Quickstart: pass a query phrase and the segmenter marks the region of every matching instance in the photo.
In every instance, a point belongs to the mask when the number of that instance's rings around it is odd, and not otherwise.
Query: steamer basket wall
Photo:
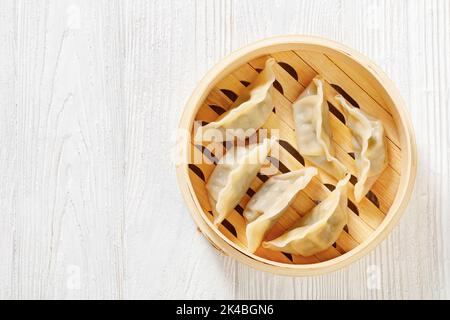
[[[176,169],[179,186],[193,218],[203,234],[221,252],[257,269],[279,274],[302,276],[326,273],[348,265],[369,252],[385,238],[397,223],[411,196],[415,178],[417,162],[415,139],[407,109],[396,88],[381,69],[364,56],[338,43],[320,38],[305,36],[281,36],[260,41],[231,54],[214,66],[200,82],[186,105],[180,121],[180,129],[191,133],[182,143],[183,152]],[[279,171],[283,173],[301,168],[309,165],[297,151],[291,107],[292,103],[317,73],[323,77],[330,114],[330,121],[336,157],[356,176],[351,144],[351,133],[345,124],[340,105],[333,99],[336,94],[341,94],[351,103],[384,123],[388,153],[389,165],[364,199],[358,205],[353,197],[353,182],[350,186],[348,206],[349,222],[339,238],[332,247],[311,257],[296,256],[261,248],[253,255],[245,249],[245,221],[241,212],[250,198],[247,194],[236,208],[218,228],[213,227],[211,209],[206,192],[205,184],[214,167],[215,158],[207,143],[199,144],[192,139],[194,121],[212,122],[229,108],[245,87],[255,79],[268,57],[273,57],[277,62],[275,69],[276,79],[271,92],[276,107],[263,128],[278,130],[278,159],[268,158],[268,164],[277,165]],[[321,179],[315,177],[305,190],[301,191],[292,205],[266,236],[270,239],[281,234],[301,216],[327,195],[337,182],[321,173]],[[258,174],[248,193],[256,191],[268,177]],[[200,163],[192,159],[204,159]]]

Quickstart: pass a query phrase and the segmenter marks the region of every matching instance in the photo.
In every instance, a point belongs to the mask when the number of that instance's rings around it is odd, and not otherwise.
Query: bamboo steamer
[[[179,130],[185,133],[179,141],[180,153],[176,169],[179,186],[192,216],[202,233],[220,252],[257,269],[283,275],[306,276],[327,273],[350,264],[369,252],[383,240],[395,226],[406,207],[412,192],[416,175],[417,161],[415,138],[409,115],[404,102],[395,86],[382,70],[365,56],[339,43],[318,37],[291,35],[265,39],[234,52],[223,59],[208,72],[195,89],[187,103],[181,118]],[[271,91],[275,106],[274,111],[263,128],[278,130],[279,159],[268,159],[277,162],[279,171],[283,173],[309,165],[297,151],[291,105],[316,74],[323,76],[330,113],[330,121],[336,157],[356,176],[351,144],[351,136],[340,107],[333,98],[338,93],[370,115],[382,121],[385,128],[389,165],[363,200],[357,204],[353,197],[353,184],[349,189],[348,211],[349,221],[336,243],[330,248],[311,257],[297,256],[260,248],[253,254],[245,249],[245,222],[242,213],[251,196],[268,177],[263,175],[258,176],[241,202],[218,228],[212,224],[211,207],[208,200],[205,184],[214,167],[214,156],[207,146],[196,144],[192,138],[194,121],[211,122],[228,109],[246,86],[254,80],[269,56],[277,61],[275,68],[276,80]],[[300,192],[293,203],[269,232],[266,238],[270,239],[281,234],[299,218],[327,195],[336,181],[322,173],[321,178],[315,177],[307,188]]]

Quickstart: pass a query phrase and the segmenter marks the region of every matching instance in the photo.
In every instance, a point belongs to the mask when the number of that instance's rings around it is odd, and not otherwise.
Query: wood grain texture
[[[450,3],[442,0],[380,1],[205,1],[118,1],[59,0],[35,2],[6,0],[0,2],[0,135],[0,298],[162,298],[313,299],[317,298],[366,299],[450,298],[449,192],[450,140],[449,118],[450,94]],[[350,267],[326,276],[303,278],[280,277],[253,270],[217,253],[196,229],[178,190],[171,156],[177,124],[186,99],[207,69],[232,50],[264,37],[288,33],[321,35],[344,43],[366,54],[381,66],[399,87],[411,112],[417,136],[419,168],[415,191],[408,210],[390,236],[370,255]]]

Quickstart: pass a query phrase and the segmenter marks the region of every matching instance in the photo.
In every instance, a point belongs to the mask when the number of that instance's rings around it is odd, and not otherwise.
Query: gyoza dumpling
[[[199,128],[196,133],[196,139],[206,141],[226,141],[233,140],[235,136],[242,140],[252,135],[266,122],[272,111],[274,106],[272,100],[269,90],[275,80],[275,76],[272,68],[275,63],[275,59],[271,58],[266,61],[264,70],[260,73],[252,84],[248,86],[231,107],[229,111],[221,115],[216,121]]]
[[[242,146],[236,146],[229,149],[226,154],[222,157],[210,176],[206,186],[214,217],[214,224],[220,224],[239,202],[245,194],[256,176],[267,156],[275,140],[265,139],[261,144],[254,144],[246,147]]]
[[[352,143],[355,153],[355,161],[358,172],[357,181],[354,190],[355,201],[360,202],[387,166],[387,150],[384,135],[384,128],[381,121],[371,118],[358,108],[353,107],[340,95],[335,97],[343,107],[344,115],[346,119],[346,123],[352,133]]]
[[[347,205],[347,185],[351,174],[347,174],[343,179],[339,181],[335,189],[324,200],[303,217],[299,221],[294,227],[276,239],[267,242],[263,242],[263,247],[273,250],[305,256],[311,256],[328,248],[337,240],[348,220]]]
[[[307,159],[333,176],[338,180],[343,178],[347,170],[343,164],[332,155],[332,150],[330,140],[330,132],[328,114],[328,108],[326,100],[324,97],[324,90],[323,83],[320,77],[315,77],[293,104],[293,113],[298,147],[301,154]]]
[[[311,180],[317,173],[317,169],[313,167],[307,168],[275,176],[271,177],[253,196],[245,208],[244,215],[248,222],[246,229],[248,251],[255,252],[260,245],[266,233],[272,226],[278,217],[282,215],[286,209],[292,202],[299,191],[306,187]]]

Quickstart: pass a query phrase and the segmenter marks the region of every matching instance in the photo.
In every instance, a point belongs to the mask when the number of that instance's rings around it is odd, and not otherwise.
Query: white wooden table
[[[252,299],[381,298],[450,298],[450,168],[450,0],[395,1],[244,1],[101,1],[79,0],[29,1],[1,0],[0,8],[0,298],[248,298]],[[390,237],[368,256],[350,267],[326,276],[306,278],[287,278],[256,271],[218,254],[196,229],[179,193],[170,156],[174,132],[185,101],[202,75],[218,60],[233,50],[263,37],[287,33],[322,35],[344,43],[366,54],[385,69],[398,86],[408,104],[416,131],[420,162],[415,192],[407,211]]]

